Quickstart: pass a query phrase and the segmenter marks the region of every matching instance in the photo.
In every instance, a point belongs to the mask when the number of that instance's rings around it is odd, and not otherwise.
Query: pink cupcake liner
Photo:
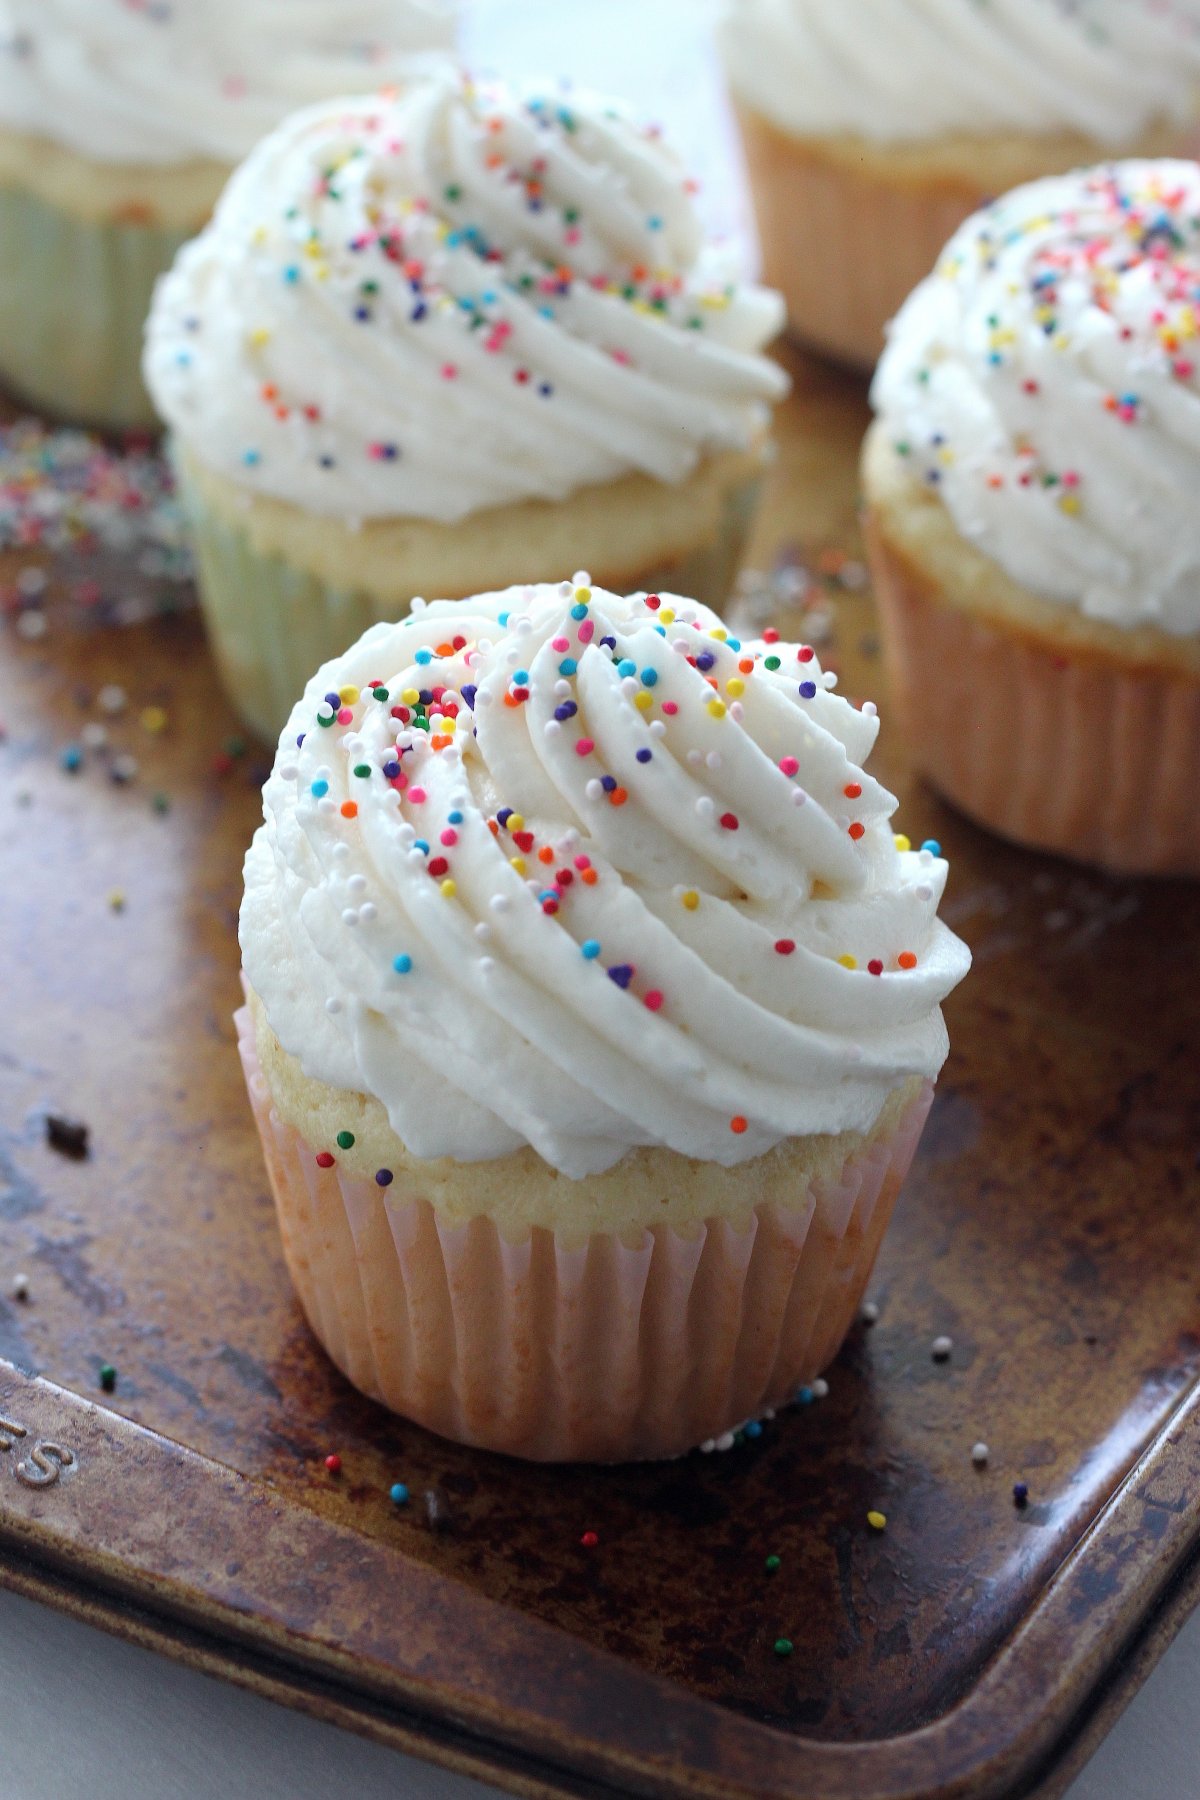
[[[309,1322],[331,1358],[357,1388],[414,1421],[457,1441],[534,1460],[606,1462],[675,1456],[786,1400],[830,1363],[853,1322],[932,1100],[932,1084],[925,1083],[890,1129],[864,1138],[834,1180],[815,1181],[795,1208],[761,1207],[741,1232],[721,1220],[684,1235],[661,1225],[646,1230],[637,1246],[600,1234],[574,1248],[541,1227],[514,1244],[484,1215],[458,1227],[443,1221],[426,1199],[332,1168],[318,1167],[315,1148],[277,1114],[258,1061],[249,1011],[237,1013],[240,1052],[276,1204],[288,1267]]]
[[[1104,653],[1055,647],[1029,634],[991,624],[929,594],[904,558],[888,542],[878,518],[869,516],[867,533],[892,687],[918,768],[945,797],[977,821],[1006,837],[1126,874],[1200,875],[1200,835],[1193,795],[1200,772],[1200,681],[1182,671],[1120,663]]]

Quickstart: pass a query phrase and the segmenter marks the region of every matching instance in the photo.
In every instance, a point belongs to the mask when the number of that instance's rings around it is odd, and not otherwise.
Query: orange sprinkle
[[[741,658],[738,664],[739,671],[744,674],[752,673],[754,667],[754,663],[752,658]]]
[[[588,868],[581,872],[581,879],[584,884],[589,885],[595,885],[599,878],[597,871],[593,868]]]
[[[917,964],[917,957],[912,952],[901,952],[898,958],[898,964],[900,968],[908,970],[914,968]]]
[[[609,793],[609,803],[614,806],[621,806],[626,803],[628,796],[628,792],[624,787],[618,786]]]
[[[442,734],[432,735],[430,742],[432,747],[436,751],[441,750],[449,746],[455,740],[449,735]]]
[[[494,818],[487,821],[489,829],[494,836],[498,836],[500,828],[498,823]]]
[[[849,834],[853,840],[857,841],[863,837],[865,833],[865,827],[861,822],[855,821],[849,827]]]
[[[538,852],[538,858],[542,863],[547,864],[554,860],[554,851],[548,846],[543,846]]]
[[[355,802],[347,800],[342,803],[340,809],[341,814],[344,818],[351,819],[355,818],[358,813],[358,807]]]
[[[450,657],[453,653],[453,647],[449,642],[444,642],[436,647],[436,655],[440,657]]]
[[[510,708],[515,708],[522,703],[510,692],[506,692],[504,698],[504,704]]]

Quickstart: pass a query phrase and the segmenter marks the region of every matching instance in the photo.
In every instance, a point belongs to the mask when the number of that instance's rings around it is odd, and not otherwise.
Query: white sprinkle
[[[45,592],[49,579],[44,569],[31,565],[23,568],[17,574],[15,585],[22,598],[31,599]]]
[[[861,1315],[863,1322],[869,1326],[876,1323],[880,1315],[880,1310],[878,1304],[872,1301],[868,1301],[863,1304]]]
[[[117,684],[107,684],[100,689],[97,696],[97,703],[101,710],[110,715],[116,715],[123,711],[127,703],[127,696],[125,690]]]
[[[47,630],[47,623],[44,613],[34,610],[27,610],[18,614],[15,624],[16,633],[25,641],[33,641],[44,636]]]
[[[915,897],[920,901],[927,902],[933,898],[932,890],[927,884],[922,884],[914,890]]]
[[[552,718],[545,722],[543,729],[545,738],[554,738],[561,734],[562,728],[562,722],[556,719]]]
[[[341,915],[342,923],[349,927],[356,927],[359,923],[359,914],[357,909],[351,907],[343,910]]]
[[[862,704],[860,711],[867,717],[878,717],[878,709],[876,703],[867,701]]]
[[[710,795],[702,795],[695,801],[695,812],[701,819],[711,819],[715,812],[715,803]]]
[[[720,752],[714,750],[708,752],[705,757],[705,764],[709,769],[714,771],[719,770],[722,766],[722,757]]]
[[[90,721],[83,726],[81,733],[81,740],[85,748],[94,751],[104,748],[108,742],[108,731],[106,727],[97,721]]]
[[[825,671],[822,676],[822,685],[828,691],[836,687],[837,683],[837,675],[831,671]]]
[[[796,788],[792,790],[791,802],[796,808],[801,807],[806,804],[808,797],[806,792],[800,788]]]
[[[510,901],[507,895],[497,894],[490,899],[490,909],[498,914],[506,914],[510,909]]]
[[[29,1277],[23,1273],[17,1273],[11,1280],[9,1290],[11,1297],[19,1301],[27,1300],[29,1293]]]
[[[478,965],[479,971],[482,975],[487,976],[492,972],[495,966],[493,958],[485,956],[480,958]]]
[[[601,798],[604,792],[603,785],[599,778],[592,778],[585,785],[585,796],[589,801],[596,802]]]
[[[337,809],[335,801],[331,798],[327,797],[323,797],[317,803],[317,809],[323,816],[329,816],[335,813]]]
[[[719,1452],[727,1452],[733,1448],[735,1441],[735,1436],[733,1432],[725,1432],[715,1440],[715,1449]]]
[[[331,854],[333,859],[339,862],[346,860],[350,854],[348,845],[343,842],[337,842],[333,847]]]
[[[817,1378],[811,1384],[811,1390],[815,1398],[820,1399],[827,1397],[829,1389],[828,1381],[823,1378]]]
[[[664,721],[660,719],[652,720],[648,728],[650,735],[660,739],[665,736],[667,727]]]
[[[486,921],[478,921],[474,927],[474,935],[477,940],[482,943],[486,943],[490,941],[492,934],[492,929]]]
[[[348,879],[347,887],[350,894],[357,897],[365,893],[367,886],[366,877],[360,873],[356,873]]]
[[[114,758],[110,767],[111,779],[119,784],[125,784],[132,781],[138,773],[139,765],[136,757],[129,753],[124,753]]]
[[[360,920],[364,923],[371,923],[377,918],[377,908],[374,903],[367,901],[360,907],[359,912]]]
[[[325,1009],[327,1013],[332,1016],[338,1015],[342,1010],[342,1001],[334,996],[330,996],[325,1003]]]
[[[986,1443],[979,1441],[973,1447],[971,1453],[972,1462],[978,1467],[986,1465],[989,1459],[989,1448]]]
[[[948,1336],[940,1336],[933,1341],[931,1349],[932,1358],[936,1361],[945,1361],[950,1358],[953,1348],[952,1339]]]

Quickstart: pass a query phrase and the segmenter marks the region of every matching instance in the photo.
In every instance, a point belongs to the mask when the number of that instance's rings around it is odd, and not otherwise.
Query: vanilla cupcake
[[[881,350],[883,327],[962,221],[994,197],[1019,184],[1115,155],[1148,157],[1192,153],[1200,117],[1200,11],[1193,0],[1007,0],[988,5],[942,0],[726,0],[721,43],[748,159],[767,279],[783,291],[795,335],[837,358],[870,369]]]
[[[590,567],[616,588],[678,583],[721,602],[729,590],[767,453],[770,406],[787,389],[784,374],[759,352],[783,322],[779,297],[732,281],[725,259],[704,241],[686,174],[663,142],[607,102],[524,98],[457,79],[433,79],[396,100],[344,101],[298,115],[260,146],[231,184],[208,231],[185,251],[157,294],[145,355],[148,380],[170,428],[198,545],[201,591],[214,647],[231,699],[251,728],[274,738],[311,670],[374,620],[401,616],[415,595],[457,598],[524,577],[550,578],[585,552]]]
[[[921,770],[952,802],[1005,836],[1125,872],[1200,874],[1200,835],[1194,800],[1200,765],[1200,165],[1168,161],[1115,165],[1023,187],[967,223],[897,318],[872,391],[877,415],[863,463],[872,556],[893,683]]]
[[[939,1004],[968,968],[967,950],[936,917],[947,865],[892,834],[894,799],[863,771],[879,725],[872,706],[852,707],[806,645],[739,643],[708,610],[668,594],[623,598],[570,581],[420,607],[403,623],[378,625],[313,678],[284,731],[247,866],[240,930],[248,1003],[239,1018],[242,1053],[293,1278],[312,1326],[339,1367],[362,1391],[451,1438],[532,1458],[611,1460],[674,1455],[786,1399],[830,1362],[853,1320],[948,1048]]]
[[[0,4],[0,379],[21,397],[56,414],[108,427],[151,426],[155,418],[139,374],[142,331],[155,280],[208,217],[232,168],[289,112],[332,92],[361,90],[404,79],[452,46],[454,23],[450,0],[252,0],[131,5],[128,0],[3,0]]]

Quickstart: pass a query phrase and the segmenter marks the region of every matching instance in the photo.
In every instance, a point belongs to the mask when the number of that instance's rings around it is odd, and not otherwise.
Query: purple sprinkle
[[[806,681],[800,684],[799,689],[800,696],[806,699],[810,699],[814,697],[817,691],[815,683],[811,681]]]
[[[616,788],[618,784],[614,776],[606,775],[601,778],[601,784],[605,791],[609,793],[613,792]]]
[[[381,1187],[386,1187],[390,1185],[394,1179],[393,1172],[388,1169],[381,1169],[376,1172],[375,1179],[376,1183]]]
[[[470,709],[474,710],[475,699],[477,692],[477,688],[475,684],[465,684],[461,690],[461,697]]]
[[[636,753],[636,760],[641,764],[649,763],[652,759],[652,752],[647,748],[640,748]]]
[[[716,659],[712,653],[707,652],[703,652],[696,659],[696,665],[697,669],[703,672],[707,672],[714,666]]]
[[[631,965],[616,965],[607,970],[610,979],[623,990],[628,989],[635,971]]]

